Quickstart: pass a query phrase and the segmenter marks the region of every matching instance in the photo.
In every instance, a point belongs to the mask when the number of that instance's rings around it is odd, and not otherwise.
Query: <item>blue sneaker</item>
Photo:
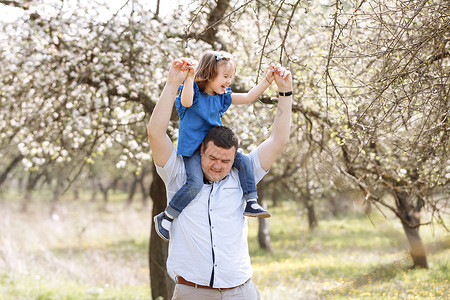
[[[271,214],[257,203],[256,199],[250,199],[249,201],[248,199],[244,212],[244,216],[252,217],[267,218],[271,217]]]
[[[164,240],[167,242],[169,241],[170,235],[169,233],[173,219],[170,218],[166,215],[164,211],[154,217],[155,226],[155,230],[158,235]]]

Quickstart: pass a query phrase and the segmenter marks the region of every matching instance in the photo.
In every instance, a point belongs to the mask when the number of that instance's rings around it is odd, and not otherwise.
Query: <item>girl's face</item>
[[[234,66],[229,62],[223,63],[218,66],[217,74],[215,78],[209,81],[205,88],[205,92],[211,95],[222,94],[226,91],[226,88],[230,86],[235,72]]]

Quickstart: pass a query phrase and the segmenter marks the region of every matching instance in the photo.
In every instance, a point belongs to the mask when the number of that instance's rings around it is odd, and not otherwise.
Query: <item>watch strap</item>
[[[290,96],[294,93],[291,91],[287,91],[289,92],[279,92],[279,96]]]

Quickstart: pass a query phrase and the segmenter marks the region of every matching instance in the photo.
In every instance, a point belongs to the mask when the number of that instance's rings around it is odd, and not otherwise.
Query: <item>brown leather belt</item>
[[[182,277],[181,276],[177,276],[177,282],[178,284],[182,284],[198,288],[202,288],[218,290],[220,291],[224,290],[228,290],[236,288],[237,287],[223,288],[215,288],[208,286],[196,284],[192,282],[186,280]]]

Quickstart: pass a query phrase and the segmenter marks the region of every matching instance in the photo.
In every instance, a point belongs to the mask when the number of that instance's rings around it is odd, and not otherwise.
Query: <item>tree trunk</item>
[[[143,168],[141,174],[140,178],[138,182],[141,188],[142,200],[142,207],[144,208],[148,207],[149,191],[145,184],[146,180],[147,171],[146,168]]]
[[[92,188],[92,192],[90,202],[94,203],[96,201],[97,195],[97,189],[94,185]]]
[[[279,190],[276,185],[275,183],[272,191],[272,197],[273,207],[278,207],[279,205],[279,194],[280,196]]]
[[[214,49],[218,45],[220,45],[221,50],[227,51],[226,43],[222,42],[218,35],[218,27],[221,22],[221,19],[225,14],[230,5],[230,0],[215,0],[217,5],[213,8],[211,10],[208,17],[208,23],[207,28],[205,32],[201,37],[204,41],[210,44]]]
[[[428,268],[427,258],[424,246],[419,233],[420,223],[420,210],[421,206],[419,204],[416,208],[408,202],[408,194],[404,191],[400,192],[396,191],[395,194],[397,202],[398,213],[399,213],[404,231],[408,240],[410,248],[410,254],[413,260],[414,267],[419,268]]]
[[[305,184],[305,190],[301,192],[302,200],[307,211],[309,230],[312,230],[318,226],[318,223],[317,218],[315,213],[314,204],[311,195],[311,191],[309,186],[310,178],[308,169],[306,169],[305,172],[305,179],[306,177]]]
[[[132,180],[131,186],[129,190],[127,199],[125,207],[127,208],[131,207],[136,190],[137,185],[138,181],[137,175],[135,174],[133,174],[133,182]]]
[[[165,187],[163,181],[156,172],[155,166],[152,171],[153,173],[153,178],[150,189],[150,194],[153,201],[152,217],[149,250],[149,258],[150,278],[152,298],[156,300],[159,296],[166,300],[171,299],[175,283],[173,281],[167,274],[166,263],[168,252],[168,244],[159,237],[155,231],[153,217],[165,209],[167,204]]]
[[[50,210],[50,215],[53,215],[56,211],[57,203],[58,203],[60,198],[61,192],[62,181],[60,176],[58,176],[56,182],[56,184],[53,191],[53,197]]]
[[[20,153],[19,155],[17,155],[3,171],[0,175],[0,186],[5,182],[10,171],[14,169],[17,164],[23,159],[23,157]]]
[[[31,199],[32,189],[33,188],[28,188],[28,185],[25,191],[24,195],[22,199],[21,211],[22,213],[26,213],[28,211],[28,207]]]
[[[110,185],[110,189],[113,189],[111,190],[116,191],[118,188],[119,183],[121,179],[121,178],[116,177]]]
[[[142,207],[144,208],[148,207],[148,192],[145,186],[144,180],[143,179],[139,181],[139,183],[141,187],[142,203]]]
[[[42,173],[29,173],[28,180],[26,186],[24,197],[23,196],[21,210],[23,212],[27,212],[33,189],[34,189],[38,181],[44,174]]]
[[[109,199],[108,200],[109,187],[107,186],[103,187],[101,183],[99,186],[99,187],[102,193],[103,197],[103,209],[106,210]]]
[[[258,218],[258,241],[260,248],[269,252],[273,252],[273,249],[271,245],[269,226],[269,219],[265,218]],[[266,208],[265,202],[263,196],[264,198],[264,190],[266,186],[267,185],[263,183],[265,182],[260,182],[257,187],[258,195],[258,201],[261,206],[265,208]]]
[[[328,208],[330,212],[331,212],[334,217],[338,217],[340,211],[338,202],[339,202],[336,198],[336,196],[332,197],[330,197],[328,201],[329,205]]]
[[[268,218],[259,218],[258,221],[258,241],[261,249],[265,250],[272,253],[273,251],[273,247],[272,249],[269,231],[269,222]],[[262,204],[261,201],[260,204]]]
[[[305,199],[304,203],[307,210],[307,214],[308,218],[309,229],[312,230],[318,226],[318,223],[317,218],[315,212],[314,205],[312,199],[309,197]]]
[[[79,188],[78,186],[75,186],[73,190],[74,201],[78,201],[80,199],[80,195]]]

